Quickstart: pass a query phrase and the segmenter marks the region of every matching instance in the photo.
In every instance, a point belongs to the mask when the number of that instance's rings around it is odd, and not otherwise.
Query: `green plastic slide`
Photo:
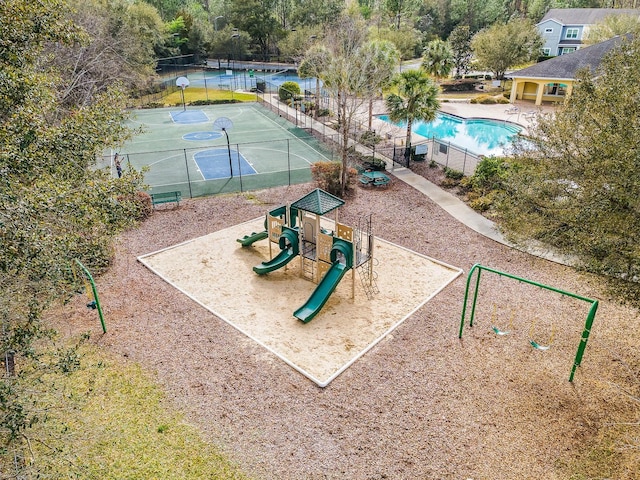
[[[254,242],[265,239],[269,236],[267,230],[259,232],[254,232],[250,235],[246,235],[242,238],[236,240],[244,247],[252,245]]]
[[[293,315],[304,323],[311,321],[323,307],[341,280],[348,268],[344,264],[337,262],[332,265],[320,282],[305,304],[296,310]]]
[[[260,275],[268,273],[283,267],[299,254],[299,240],[297,230],[287,227],[283,227],[283,231],[279,239],[279,244],[281,251],[278,255],[271,260],[262,263],[253,267],[254,272]]]
[[[327,272],[304,305],[297,309],[293,315],[304,323],[308,323],[317,315],[342,279],[344,275],[353,265],[353,248],[351,243],[335,238],[330,255],[332,265]],[[342,255],[344,263],[340,262],[339,255]]]

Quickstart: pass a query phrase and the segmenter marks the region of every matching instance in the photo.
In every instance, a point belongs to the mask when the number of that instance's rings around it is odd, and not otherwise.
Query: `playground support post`
[[[96,285],[94,280],[91,274],[85,266],[77,259],[75,259],[76,262],[80,267],[89,281],[93,292],[93,297],[95,301],[99,316],[103,332],[103,334],[107,332],[103,314],[101,306],[99,299]]]
[[[594,319],[597,312],[598,305],[598,301],[547,285],[494,269],[476,263],[470,270],[468,274],[463,304],[461,319],[459,330],[459,338],[462,338],[465,319],[471,282],[473,275],[477,270],[477,277],[469,321],[469,326],[473,328],[473,324],[478,296],[482,270],[535,286],[591,304],[585,323],[580,341],[569,378],[569,382],[573,381],[574,376],[576,369],[580,366],[586,347]]]

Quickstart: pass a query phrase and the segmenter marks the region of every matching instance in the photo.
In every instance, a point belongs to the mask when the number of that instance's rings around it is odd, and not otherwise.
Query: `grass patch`
[[[46,420],[37,423],[25,433],[29,438],[28,478],[138,479],[244,479],[248,478],[213,446],[202,439],[198,430],[186,423],[182,417],[167,407],[161,390],[138,365],[125,363],[108,357],[95,346],[86,344],[78,350],[80,360],[79,367],[69,374],[50,373],[40,380],[44,382],[43,394],[37,400],[46,415]]]
[[[206,89],[203,87],[199,88],[187,87],[184,91],[184,101],[187,103],[191,103],[197,101],[220,101],[233,100],[245,102],[256,102],[256,93],[242,93],[226,90],[218,90]],[[182,104],[182,92],[179,90],[163,98],[164,104],[171,105]]]

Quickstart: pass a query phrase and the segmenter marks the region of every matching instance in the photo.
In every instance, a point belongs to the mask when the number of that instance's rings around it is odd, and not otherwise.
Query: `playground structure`
[[[264,232],[255,232],[236,240],[245,247],[263,239],[269,239],[270,260],[253,267],[254,272],[261,276],[286,266],[297,257],[300,262],[300,274],[318,285],[304,304],[292,314],[304,323],[311,321],[320,311],[348,271],[352,271],[351,298],[355,297],[355,274],[358,270],[366,294],[370,298],[378,292],[375,279],[373,251],[374,243],[370,217],[355,228],[339,223],[338,212],[344,201],[320,189],[316,189],[288,206],[282,206],[270,211],[266,216]],[[272,243],[278,244],[280,251],[274,258],[272,250]],[[335,212],[335,219],[331,221],[324,216],[330,212]]]
[[[468,275],[459,330],[459,338],[462,338],[471,283],[473,276],[477,271],[477,276],[474,290],[472,298],[472,304],[469,322],[469,326],[473,327],[476,308],[482,271],[486,271],[492,273],[521,282],[532,285],[569,297],[586,302],[591,304],[585,322],[580,342],[577,349],[574,362],[569,378],[569,382],[572,382],[577,368],[580,366],[584,353],[598,306],[598,301],[569,292],[547,285],[494,269],[476,263],[470,270]],[[550,349],[555,335],[555,328],[552,328],[547,344],[541,344],[533,338],[535,331],[535,320],[529,330],[529,343],[535,350],[545,351]],[[513,328],[513,317],[516,312],[512,312],[508,330],[503,330],[494,325],[491,326],[491,330],[497,335],[502,336],[508,335]],[[495,320],[495,305],[492,317],[492,321]]]

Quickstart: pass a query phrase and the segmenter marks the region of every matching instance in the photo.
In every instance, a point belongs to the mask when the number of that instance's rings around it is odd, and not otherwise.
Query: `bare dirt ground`
[[[244,194],[183,201],[179,208],[157,210],[145,223],[118,238],[114,267],[97,281],[109,332],[103,336],[93,311],[87,311],[78,297],[56,322],[60,331],[71,334],[92,330],[92,338],[106,350],[144,365],[165,389],[169,401],[248,473],[260,479],[569,479],[567,464],[584,453],[604,423],[625,420],[632,411],[631,400],[618,389],[637,389],[638,349],[637,311],[611,301],[598,279],[493,242],[463,226],[414,189],[395,179],[387,190],[359,190],[340,211],[343,223],[355,224],[359,217],[373,213],[376,236],[463,269],[464,273],[323,389],[154,274],[139,262],[136,257],[262,216],[267,210],[300,198],[316,186],[302,185]],[[573,383],[567,382],[586,316],[586,304],[485,274],[474,328],[465,327],[462,341],[458,335],[467,272],[476,262],[602,301],[583,360]],[[552,346],[546,353],[532,349],[527,341],[532,338]],[[401,272],[390,287],[401,291],[409,286]],[[492,323],[513,332],[500,338],[489,331]],[[233,282],[233,269],[223,273]]]

